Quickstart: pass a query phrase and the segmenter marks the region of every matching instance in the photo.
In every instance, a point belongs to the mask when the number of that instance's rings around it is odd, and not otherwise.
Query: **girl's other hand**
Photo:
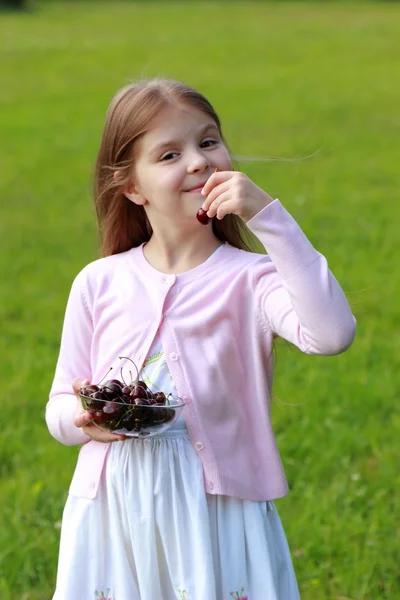
[[[84,386],[91,383],[87,380],[77,378],[72,382],[72,387],[78,401],[78,406],[74,421],[74,425],[81,428],[84,433],[96,441],[106,443],[125,440],[126,436],[118,434],[114,434],[101,429],[92,423],[92,417],[90,413],[83,408],[81,400],[79,396],[79,390]]]
[[[236,214],[246,222],[248,221],[274,200],[271,197],[244,174],[236,171],[219,171],[212,174],[207,181],[202,191],[202,195],[207,196],[202,206],[203,209],[210,218],[222,219],[226,214]]]

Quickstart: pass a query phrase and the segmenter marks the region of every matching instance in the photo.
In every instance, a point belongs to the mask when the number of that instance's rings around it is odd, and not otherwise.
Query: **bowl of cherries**
[[[182,399],[177,396],[165,395],[162,391],[152,392],[144,382],[139,379],[139,374],[134,381],[132,377],[129,385],[125,381],[121,370],[121,379],[109,379],[104,383],[87,385],[80,389],[79,394],[83,408],[92,415],[92,423],[103,430],[132,437],[144,438],[159,435],[167,430],[179,417],[185,405]]]

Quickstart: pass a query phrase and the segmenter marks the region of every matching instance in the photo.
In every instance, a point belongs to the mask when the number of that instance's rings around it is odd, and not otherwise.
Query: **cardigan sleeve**
[[[66,445],[72,445],[84,443],[92,439],[74,425],[73,421],[78,405],[78,401],[72,390],[72,381],[78,377],[91,381],[90,351],[93,330],[91,314],[84,294],[85,282],[84,270],[73,281],[65,313],[59,355],[54,378],[50,392],[49,400],[46,407],[46,422],[51,435],[57,440]]]
[[[306,353],[313,354],[330,355],[339,354],[348,348],[352,342],[355,334],[355,321],[346,298],[339,284],[329,269],[326,258],[316,251],[292,216],[285,210],[279,200],[275,200],[249,221],[247,225],[263,244],[269,256],[262,259],[254,274],[255,297],[263,319],[274,334],[290,341]]]

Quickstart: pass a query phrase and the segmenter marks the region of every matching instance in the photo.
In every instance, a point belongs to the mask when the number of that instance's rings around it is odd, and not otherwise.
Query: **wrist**
[[[262,211],[265,208],[275,200],[263,190],[260,189],[260,194],[255,201],[248,206],[247,209],[243,215],[240,215],[242,219],[247,223],[249,221]]]

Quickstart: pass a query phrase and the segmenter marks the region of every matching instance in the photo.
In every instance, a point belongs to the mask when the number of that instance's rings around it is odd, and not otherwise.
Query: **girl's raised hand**
[[[96,441],[106,443],[125,440],[126,436],[118,434],[114,434],[101,429],[92,423],[92,417],[90,413],[83,408],[79,394],[79,390],[84,386],[89,384],[90,382],[86,380],[77,378],[72,382],[72,387],[78,401],[78,406],[74,421],[74,425],[81,428],[84,433]]]
[[[207,181],[201,193],[206,197],[203,203],[202,207],[210,218],[222,219],[226,214],[235,214],[247,222],[265,207],[273,201],[271,197],[244,174],[236,171],[219,171],[212,174]]]

